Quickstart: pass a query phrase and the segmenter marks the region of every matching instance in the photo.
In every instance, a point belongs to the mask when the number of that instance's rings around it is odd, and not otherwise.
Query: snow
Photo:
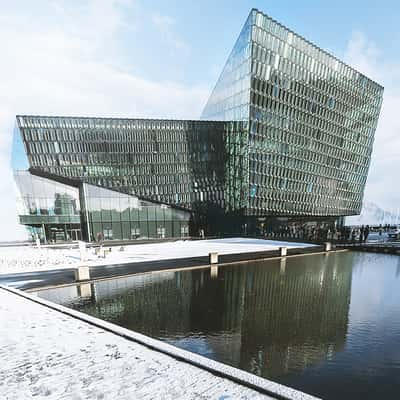
[[[396,209],[386,210],[380,207],[376,204],[368,201],[364,201],[363,204],[362,210],[360,215],[345,217],[345,224],[350,226],[373,225],[379,226],[381,224],[383,225],[388,224],[395,225],[399,224],[400,220],[400,209],[398,208]]]
[[[227,238],[225,239],[201,240],[192,241],[188,240],[181,240],[169,242],[124,245],[121,252],[121,246],[113,246],[110,253],[104,258],[99,257],[92,248],[87,249],[87,265],[92,266],[120,264],[193,257],[206,256],[211,252],[217,252],[221,255],[230,254],[276,250],[280,247],[295,248],[301,248],[313,246],[309,244],[246,238]],[[8,247],[0,248],[0,274],[6,274],[39,271],[73,267],[81,264],[79,248],[53,248],[49,246],[38,248],[28,247]]]
[[[151,399],[220,399],[224,398],[251,399],[271,399],[270,397],[188,363],[149,348],[94,325],[62,313],[0,288],[0,357],[1,361],[0,378],[0,399],[16,400],[32,398],[53,400],[64,399]]]
[[[78,250],[72,249],[53,249],[49,247],[44,247],[38,248],[30,246],[17,246],[13,247],[0,247],[0,274],[22,273],[27,272],[49,270],[60,268],[70,267],[79,261],[79,254]]]

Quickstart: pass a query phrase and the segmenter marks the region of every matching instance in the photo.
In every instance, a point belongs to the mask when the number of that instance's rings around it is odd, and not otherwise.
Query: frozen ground
[[[194,366],[161,353],[95,326],[29,300],[0,288],[0,399],[14,400],[29,399],[46,399],[50,400],[69,399],[100,399],[104,400],[149,399],[270,399],[270,397]]]
[[[42,248],[38,249],[34,247],[22,246],[20,247],[4,247],[0,248],[0,274],[17,273],[28,272],[33,271],[48,270],[65,267],[70,267],[79,261],[79,253],[77,249],[60,249]]]
[[[309,244],[244,238],[229,238],[225,239],[203,240],[192,241],[182,240],[172,242],[154,243],[122,246],[124,250],[120,251],[121,246],[114,246],[106,258],[100,258],[94,253],[94,249],[87,249],[87,262],[89,266],[118,264],[170,259],[204,256],[211,252],[217,252],[221,254],[228,254],[252,252],[273,250],[283,246],[290,248],[309,247]],[[49,247],[6,247],[0,249],[0,274],[19,273],[72,267],[80,263],[80,256],[79,249],[67,248],[57,249]]]

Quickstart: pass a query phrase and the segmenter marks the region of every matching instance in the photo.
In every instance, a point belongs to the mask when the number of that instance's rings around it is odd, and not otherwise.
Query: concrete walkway
[[[117,264],[90,266],[90,276],[92,280],[132,275],[132,274],[200,267],[204,267],[209,265],[209,256],[193,257],[151,261]],[[24,290],[66,284],[70,284],[76,282],[74,272],[75,268],[63,268],[44,271],[37,271],[24,273],[0,274],[0,284]],[[219,265],[247,261],[259,260],[280,257],[279,250],[262,251],[219,255]],[[312,246],[314,247],[292,248],[287,250],[287,256],[298,255],[314,254],[324,251],[323,246]]]
[[[280,247],[286,247],[291,250],[300,250],[312,248],[313,245],[295,242],[274,241],[262,239],[239,238],[231,238],[204,240],[179,240],[168,242],[134,244],[118,246],[108,246],[112,251],[107,253],[106,259],[95,254],[95,249],[88,249],[85,256],[87,265],[91,267],[130,264],[177,259],[185,259],[193,257],[207,257],[210,252],[217,252],[222,256],[237,254],[244,256],[247,254],[274,251],[278,251]],[[14,247],[0,248],[0,274],[13,274],[75,267],[81,263],[81,257],[79,249],[75,247],[68,248],[56,246],[43,246],[39,248],[31,247]]]
[[[226,378],[226,371],[241,375],[241,371],[220,364],[224,378],[194,364],[203,358],[160,342],[160,346],[167,350],[163,352],[153,350],[158,341],[148,338],[148,346],[128,339],[143,336],[115,326],[119,334],[110,331],[114,325],[59,306],[38,299],[41,303],[37,303],[32,296],[5,289],[0,287],[0,399],[105,399],[271,399],[265,391],[257,390],[257,381],[264,382],[282,395],[287,389],[289,397],[279,395],[275,398],[312,399],[312,397],[254,376],[255,390]],[[195,362],[180,361],[165,352],[174,352],[184,361],[189,353]],[[207,360],[214,369],[219,363]],[[98,325],[104,323],[105,330]],[[86,321],[79,319],[81,314]],[[243,372],[245,379],[249,374]]]

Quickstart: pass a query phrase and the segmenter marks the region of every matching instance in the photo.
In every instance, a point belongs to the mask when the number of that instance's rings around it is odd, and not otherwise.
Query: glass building
[[[269,215],[341,216],[359,214],[370,161],[374,136],[382,101],[383,88],[368,78],[257,10],[252,10],[204,110],[202,118],[221,120],[242,120],[246,125],[246,131],[238,150],[232,150],[236,154],[243,154],[242,185],[238,186],[245,210],[246,215],[264,215],[267,209]]]
[[[14,170],[29,169],[32,174],[46,174],[70,179],[147,201],[159,203],[190,214],[192,234],[203,228],[208,233],[254,229],[258,226],[281,221],[286,224],[292,221],[334,221],[343,216],[359,214],[370,161],[374,137],[382,101],[383,87],[254,8],[250,13],[199,120],[195,121],[179,120],[129,119],[28,116],[17,116],[13,155]],[[166,236],[179,234],[179,229],[169,226],[165,231]],[[145,236],[153,237],[154,229],[149,226]],[[28,226],[27,219],[20,220]],[[99,223],[90,219],[89,224]]]
[[[32,236],[38,235],[42,240],[51,242],[83,239],[91,241],[110,240],[129,240],[154,238],[189,237],[189,228],[190,212],[164,204],[144,200],[139,197],[92,185],[79,180],[74,180],[43,173],[36,175],[28,171],[16,171],[14,175],[18,192],[18,208],[20,223],[27,226]]]

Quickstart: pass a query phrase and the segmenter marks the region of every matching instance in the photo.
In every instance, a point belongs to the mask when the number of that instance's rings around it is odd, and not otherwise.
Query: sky
[[[304,0],[300,2],[287,1],[207,0],[198,1],[186,0],[25,0],[0,0],[0,166],[2,173],[0,184],[1,205],[0,210],[0,240],[11,240],[24,237],[24,230],[18,226],[10,159],[13,128],[16,114],[129,117],[198,118],[251,8],[257,8],[341,59],[384,86],[385,90],[382,111],[377,130],[369,176],[365,193],[365,199],[389,210],[397,210],[400,206],[400,190],[398,186],[397,170],[400,159],[400,120],[396,115],[400,109],[400,30],[398,26],[400,4],[395,1],[345,1],[325,2]]]

